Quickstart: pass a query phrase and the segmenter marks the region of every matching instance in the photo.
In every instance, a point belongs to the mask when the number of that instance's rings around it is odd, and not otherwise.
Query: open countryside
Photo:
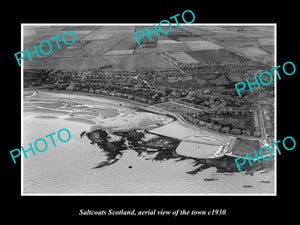
[[[128,193],[137,193],[140,189],[144,193],[166,193],[169,185],[164,188],[158,187],[155,180],[159,178],[170,184],[187,178],[186,185],[175,185],[172,193],[230,193],[233,189],[233,193],[274,193],[274,160],[269,160],[253,167],[242,168],[245,174],[256,175],[254,180],[248,177],[240,178],[233,158],[247,154],[251,155],[265,143],[272,143],[274,138],[274,84],[269,85],[253,92],[245,91],[242,98],[238,97],[234,84],[274,67],[274,26],[213,26],[192,24],[188,26],[174,27],[171,33],[157,37],[155,33],[151,41],[146,37],[141,40],[141,45],[137,45],[133,32],[142,29],[146,26],[124,25],[24,26],[24,47],[30,51],[33,45],[38,45],[42,41],[68,30],[72,31],[76,36],[76,42],[70,46],[63,46],[58,51],[54,48],[50,55],[39,58],[32,54],[33,61],[24,60],[24,89],[28,96],[24,96],[27,125],[45,126],[50,120],[58,123],[69,124],[78,136],[75,140],[78,146],[83,146],[84,137],[101,150],[101,157],[93,155],[94,159],[101,158],[100,162],[88,160],[82,167],[91,163],[93,168],[105,168],[107,173],[98,172],[99,177],[116,176],[116,165],[125,166],[130,164],[130,168],[136,168],[144,164],[151,171],[155,171],[155,175],[148,174],[148,181],[141,179],[129,185]],[[102,188],[92,178],[84,179],[88,182],[84,192],[93,193]],[[113,190],[110,182],[106,180],[102,193],[123,193],[121,178],[120,183],[121,187]],[[203,183],[190,178],[191,174],[199,177],[202,181],[213,180],[214,184]],[[171,168],[175,163],[186,175],[172,172]],[[226,186],[228,179],[238,179],[245,184],[232,182],[232,186]],[[167,177],[174,176],[166,181],[163,174],[158,175],[159,168],[164,170]],[[29,168],[41,166],[28,160]],[[64,192],[63,187],[57,189],[53,188],[50,192]],[[27,183],[27,191],[31,193],[35,189]],[[37,190],[42,192],[48,189],[41,185]],[[142,172],[133,170],[136,176],[141,177]],[[78,153],[85,158],[89,157],[78,149]],[[92,155],[95,148],[85,146],[89,150]],[[197,183],[202,187],[202,191],[193,186]],[[159,167],[156,161],[165,162]],[[141,161],[141,157],[146,157],[148,161]],[[235,174],[231,178],[223,174]],[[79,174],[74,174],[77,183]],[[74,187],[74,192],[82,189]],[[83,176],[89,176],[85,171]],[[27,179],[32,179],[32,173]],[[79,181],[79,186],[85,185]],[[148,187],[142,186],[146,182]],[[148,29],[153,29],[149,24]]]

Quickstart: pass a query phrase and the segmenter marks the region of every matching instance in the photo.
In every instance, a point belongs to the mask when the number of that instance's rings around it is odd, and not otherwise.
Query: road
[[[261,107],[259,105],[259,122],[261,131],[262,141],[263,144],[267,144],[267,136],[265,126],[264,120]]]

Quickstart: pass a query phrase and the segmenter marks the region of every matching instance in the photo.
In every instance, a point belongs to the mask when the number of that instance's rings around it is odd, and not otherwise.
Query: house
[[[237,128],[233,128],[231,131],[232,134],[237,135],[241,135],[242,131],[241,133],[241,129]]]
[[[221,132],[224,133],[229,133],[230,131],[230,127],[229,126],[225,126],[221,128]]]

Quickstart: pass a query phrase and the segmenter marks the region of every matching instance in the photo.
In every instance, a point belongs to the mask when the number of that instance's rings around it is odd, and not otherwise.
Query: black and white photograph
[[[181,24],[180,28],[174,23],[159,27],[168,34],[155,32],[155,24],[22,24],[23,50],[25,57],[22,61],[23,85],[22,113],[23,146],[26,156],[22,153],[22,195],[209,195],[246,195],[251,194],[276,195],[276,165],[273,157],[264,161],[269,150],[256,157],[254,151],[275,141],[275,77],[260,76],[262,84],[256,82],[254,77],[275,67],[276,24]],[[235,83],[245,84],[246,79],[252,84],[242,90],[235,87]],[[145,33],[144,38],[136,39],[134,34]],[[273,144],[271,155],[275,153]],[[59,131],[63,128],[69,132]],[[246,153],[251,160],[246,159]]]
[[[4,220],[16,223],[91,224],[147,224],[233,224],[248,221],[259,223],[270,223],[284,219],[293,221],[297,216],[298,207],[291,203],[297,202],[297,176],[299,161],[297,146],[298,122],[297,95],[297,57],[297,5],[287,2],[262,4],[263,2],[180,2],[126,2],[50,2],[8,4],[2,14],[2,110],[3,143],[2,152],[4,199]]]

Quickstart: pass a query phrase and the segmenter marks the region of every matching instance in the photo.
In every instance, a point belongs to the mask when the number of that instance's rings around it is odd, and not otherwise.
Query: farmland
[[[215,50],[223,48],[215,44],[208,41],[185,41],[185,43],[192,51],[201,50]]]
[[[177,69],[173,65],[168,63],[162,59],[159,55],[149,54],[132,54],[130,55],[125,55],[125,57],[121,55],[118,55],[104,56],[105,61],[112,65],[116,68],[122,70],[128,71],[143,70],[164,70]]]
[[[178,61],[184,63],[198,63],[198,61],[185,53],[186,52],[177,52],[173,53],[169,53],[170,56],[174,58]]]
[[[177,26],[172,26],[172,31],[167,34],[161,34],[158,38],[155,32],[151,34],[151,41],[147,35],[140,41],[142,45],[138,45],[133,33],[139,30],[145,30],[146,26],[151,33],[154,25],[150,24],[145,26],[125,25],[97,25],[43,26],[24,26],[24,48],[28,48],[30,52],[33,51],[33,45],[38,46],[40,42],[48,40],[53,47],[53,51],[47,56],[42,55],[39,59],[36,54],[32,54],[33,61],[29,62],[28,57],[24,58],[25,68],[47,69],[59,67],[77,70],[82,68],[86,69],[90,67],[94,68],[109,64],[112,65],[111,70],[117,70],[121,69],[130,71],[137,70],[148,70],[152,68],[164,70],[176,69],[178,63],[185,65],[193,64],[206,65],[228,65],[241,64],[247,62],[256,62],[273,63],[274,45],[274,31],[272,26],[221,26],[193,25],[185,26],[183,23],[179,29]],[[61,35],[66,31],[71,31],[76,35],[76,40],[74,44],[69,46],[62,43],[61,49],[57,49],[55,40],[49,40],[56,35]],[[163,53],[168,53],[173,58],[171,61],[162,59],[159,55]],[[66,35],[66,41],[71,40],[71,35]],[[46,45],[42,47],[46,51]],[[149,60],[143,63],[142,60]]]
[[[196,51],[187,51],[186,53],[192,57],[199,61],[202,61],[207,64],[216,64],[222,62],[222,64],[238,64],[242,63],[248,59],[246,59],[238,55],[228,51],[222,50],[198,50]]]

